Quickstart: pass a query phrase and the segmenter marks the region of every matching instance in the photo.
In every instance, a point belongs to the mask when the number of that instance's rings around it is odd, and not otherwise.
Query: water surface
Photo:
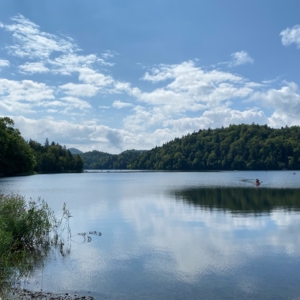
[[[280,299],[295,299],[300,298],[299,280],[300,276],[300,172],[280,172],[221,172],[193,173],[169,172],[92,172],[80,174],[61,174],[6,178],[0,179],[0,193],[17,193],[25,195],[27,199],[42,196],[58,214],[65,201],[73,216],[70,222],[72,233],[95,231],[102,231],[102,237],[93,236],[90,243],[84,243],[81,237],[74,237],[71,247],[71,253],[63,259],[56,254],[46,261],[44,268],[37,269],[33,277],[24,285],[28,288],[49,290],[59,292],[89,292],[99,299]],[[253,185],[256,178],[261,179],[262,185],[258,188]]]

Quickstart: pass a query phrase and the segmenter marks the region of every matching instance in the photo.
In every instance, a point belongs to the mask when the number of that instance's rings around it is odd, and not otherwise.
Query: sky
[[[1,1],[0,21],[0,117],[8,116],[14,120],[16,126],[26,140],[32,139],[44,144],[46,138],[57,143],[85,151],[97,150],[115,154],[129,149],[146,150],[201,129],[226,127],[232,124],[266,124],[273,128],[300,125],[300,79],[299,75],[300,57],[300,1],[248,0],[151,0],[53,0],[49,1],[23,0]]]

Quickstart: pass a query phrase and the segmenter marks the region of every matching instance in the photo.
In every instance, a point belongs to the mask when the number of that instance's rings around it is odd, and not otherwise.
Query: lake
[[[94,295],[96,299],[300,299],[300,171],[240,172],[138,172],[91,171],[80,174],[57,174],[4,178],[0,179],[0,193],[19,193],[28,199],[42,197],[56,213],[60,212],[64,201],[71,212],[70,227],[73,235],[70,254],[63,258],[55,253],[45,260],[44,268],[38,267],[31,278],[22,283],[22,287],[37,290],[41,289],[56,292],[80,292]],[[76,233],[101,231],[101,236],[91,234],[92,241],[88,242]],[[254,182],[257,177],[262,183],[260,187],[255,187]]]

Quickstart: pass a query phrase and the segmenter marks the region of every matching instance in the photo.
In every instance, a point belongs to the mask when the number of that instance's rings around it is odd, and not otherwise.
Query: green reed
[[[71,234],[69,224],[70,213],[65,204],[63,206],[61,217],[56,217],[54,213],[45,201],[41,199],[26,201],[23,196],[11,194],[13,195],[0,195],[0,297],[1,291],[15,283],[18,278],[28,275],[36,265],[42,263],[43,259],[48,253],[50,249],[56,248],[63,256],[70,251],[70,240]]]

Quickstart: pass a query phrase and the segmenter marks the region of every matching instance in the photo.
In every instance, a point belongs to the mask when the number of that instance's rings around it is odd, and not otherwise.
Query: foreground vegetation
[[[61,218],[56,218],[53,212],[49,207],[46,202],[40,199],[27,202],[22,196],[16,195],[10,195],[8,196],[0,195],[0,296],[19,278],[30,273],[47,255],[51,247],[56,247],[63,256],[69,250],[62,233],[66,233],[67,239],[70,235],[70,231],[68,227],[68,221],[71,215],[64,205]]]

